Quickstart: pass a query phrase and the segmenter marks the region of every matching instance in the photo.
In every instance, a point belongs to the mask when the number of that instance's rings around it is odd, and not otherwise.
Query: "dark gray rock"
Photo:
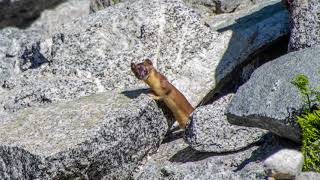
[[[0,3],[0,28],[3,28],[9,26],[23,27],[27,27],[33,20],[37,18],[44,9],[51,8],[60,3],[64,1],[65,0],[1,0]]]
[[[133,170],[146,154],[153,152],[161,142],[168,128],[167,122],[162,112],[157,106],[155,102],[145,95],[139,96],[138,98],[131,100],[131,95],[125,92],[117,93],[113,91],[81,98],[81,99],[52,105],[39,108],[28,108],[12,114],[7,114],[7,118],[1,118],[0,123],[0,178],[8,177],[10,179],[17,177],[25,177],[25,179],[43,178],[47,179],[80,178],[99,179],[103,178],[112,179],[120,179],[130,177]]]
[[[320,66],[320,62],[318,59],[320,52],[320,47],[313,47],[301,51],[290,53],[262,66],[255,71],[248,82],[239,88],[235,96],[232,100],[228,108],[227,113],[228,121],[232,124],[254,127],[258,127],[272,131],[280,136],[285,137],[299,143],[301,139],[300,129],[295,120],[297,114],[302,107],[303,103],[298,91],[290,82],[298,74],[306,74],[310,79],[311,86],[318,86],[320,81],[320,77],[318,73]]]
[[[320,43],[320,15],[319,17],[320,9],[320,2],[317,0],[296,0],[292,1],[286,0],[287,5],[290,13],[291,31],[290,36],[290,40],[288,48],[289,51],[295,51],[299,50],[316,45]]]
[[[215,152],[219,153],[224,152],[233,152],[244,148],[260,140],[267,132],[267,131],[256,128],[251,128],[240,126],[235,125],[231,125],[224,114],[227,106],[232,98],[232,93],[223,97],[209,105],[203,106],[196,109],[192,114],[190,118],[190,121],[186,129],[185,135],[185,139],[188,144],[194,149],[201,152]]]
[[[41,177],[39,177],[40,167],[41,169],[42,160],[40,157],[30,153],[27,151],[20,148],[0,145],[0,178],[5,180],[10,179],[36,179]]]

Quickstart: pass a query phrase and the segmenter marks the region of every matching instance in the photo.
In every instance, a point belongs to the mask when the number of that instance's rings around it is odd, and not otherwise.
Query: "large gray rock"
[[[290,13],[291,31],[290,35],[289,48],[288,46],[289,51],[295,51],[299,50],[316,45],[320,43],[320,15],[319,17],[320,9],[320,2],[317,0],[295,0],[293,1],[285,0],[288,7]]]
[[[292,179],[302,171],[302,169],[304,161],[303,154],[299,151],[292,149],[282,149],[273,154],[264,161],[264,166],[266,170],[268,176],[277,179]]]
[[[25,27],[29,25],[33,20],[37,18],[44,9],[51,8],[60,3],[64,1],[65,0],[1,0],[0,3],[0,28],[10,26]]]
[[[318,59],[320,52],[320,47],[313,47],[301,51],[290,53],[262,66],[255,71],[248,82],[239,88],[235,96],[232,100],[227,112],[228,121],[232,124],[254,127],[260,127],[272,131],[280,136],[285,137],[299,143],[301,142],[301,134],[300,129],[296,122],[296,116],[302,108],[303,102],[297,88],[290,83],[295,76],[299,74],[306,74],[310,79],[311,86],[318,86],[320,81],[320,77],[318,73],[320,66],[320,62]]]
[[[215,152],[219,153],[224,152],[233,152],[244,148],[260,140],[267,132],[267,131],[256,128],[251,128],[240,126],[235,125],[231,125],[227,120],[227,118],[224,114],[227,106],[232,98],[232,93],[223,97],[211,104],[197,108],[192,114],[190,118],[190,121],[186,129],[186,134],[185,139],[188,144],[194,149],[201,152]]]
[[[132,61],[137,62],[147,57],[153,60],[156,67],[161,72],[181,91],[182,91],[194,106],[200,103],[204,99],[210,99],[212,90],[252,53],[263,46],[267,45],[287,33],[287,15],[278,1],[263,3],[250,9],[225,16],[217,16],[208,24],[204,23],[200,15],[181,1],[154,0],[148,1],[139,0],[121,3],[89,16],[64,25],[60,32],[51,38],[23,48],[18,57],[11,60],[17,65],[18,74],[8,79],[4,79],[2,85],[8,91],[7,95],[0,96],[0,107],[6,111],[14,111],[31,106],[40,106],[44,100],[49,103],[72,99],[83,96],[118,88],[122,89],[142,87],[142,83],[135,78],[130,70],[129,65]],[[237,21],[244,18],[245,21]]]
[[[133,170],[146,154],[154,151],[160,143],[168,129],[167,122],[162,111],[157,107],[156,103],[145,95],[140,96],[133,100],[129,99],[139,95],[125,92],[119,93],[113,91],[86,97],[68,102],[64,102],[39,108],[28,108],[12,114],[1,115],[0,126],[0,178],[6,178],[10,179],[19,178],[31,179],[38,178],[58,179],[71,178],[80,178],[99,179],[103,178],[112,179],[120,179],[130,177]]]

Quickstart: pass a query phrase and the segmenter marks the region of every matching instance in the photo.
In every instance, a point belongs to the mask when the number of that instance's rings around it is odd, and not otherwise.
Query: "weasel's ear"
[[[147,64],[152,66],[153,64],[151,60],[149,59],[145,59],[144,62],[147,63]]]

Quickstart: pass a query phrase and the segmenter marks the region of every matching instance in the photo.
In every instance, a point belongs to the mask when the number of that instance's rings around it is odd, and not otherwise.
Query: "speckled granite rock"
[[[60,32],[49,39],[30,45],[25,46],[20,52],[18,57],[11,58],[10,62],[14,62],[18,74],[3,80],[1,86],[8,90],[8,95],[0,96],[0,107],[11,112],[30,106],[40,106],[43,101],[49,102],[57,102],[118,88],[122,89],[141,87],[145,85],[137,80],[128,67],[132,61],[137,62],[147,57],[152,59],[157,69],[165,75],[188,99],[193,105],[197,105],[204,99],[208,99],[213,95],[209,94],[236,66],[240,64],[252,53],[283,35],[287,33],[287,14],[282,8],[278,1],[263,3],[250,9],[238,12],[229,16],[216,16],[214,21],[207,24],[202,20],[201,16],[181,1],[153,0],[147,1],[139,0],[121,3],[86,17],[64,25]],[[242,18],[247,20],[238,22]]]
[[[105,8],[110,6],[113,5],[117,4],[117,3],[126,1],[128,0],[90,0],[90,13],[94,13]]]
[[[223,13],[230,13],[234,12],[238,10],[244,9],[259,3],[264,2],[261,0],[182,0],[185,2],[189,5],[190,5],[204,15],[209,15]],[[120,2],[124,2],[129,0],[91,0],[90,5],[90,11],[91,13],[96,12],[112,5],[114,5]]]
[[[106,178],[110,179],[114,178],[119,179],[129,177],[139,161],[147,154],[155,150],[163,138],[168,128],[166,120],[162,112],[157,106],[155,102],[145,95],[142,95],[130,101],[131,95],[124,92],[120,94],[113,91],[81,98],[81,99],[52,105],[39,108],[28,108],[13,114],[7,114],[7,118],[0,120],[0,176],[12,178],[17,177],[26,177],[26,179],[41,178],[55,178],[59,179],[68,178],[82,178],[97,179]]]
[[[30,153],[27,151],[20,148],[15,147],[3,146],[1,143],[0,148],[0,178],[5,180],[10,179],[35,179],[39,178],[40,169],[43,162],[41,158],[35,155]]]
[[[29,42],[33,40],[38,40],[41,38],[41,34],[38,30],[32,31],[23,31],[16,28],[6,28],[2,30],[0,30],[0,82],[2,85],[4,81],[8,79],[12,76],[20,72],[19,66],[18,64],[19,60],[17,58],[19,55],[19,53],[23,47],[24,46]]]
[[[57,32],[58,32],[62,24],[68,23],[72,21],[77,18],[83,17],[89,15],[90,0],[64,0],[64,2],[59,4],[55,8],[49,9],[42,11],[40,17],[35,21],[34,21],[28,29],[31,30],[41,30],[41,36],[45,39],[52,36],[53,35]]]
[[[196,9],[200,12],[206,15],[218,14],[223,13],[230,13],[243,9],[248,8],[258,3],[264,2],[266,1],[258,0],[183,0],[186,2]]]
[[[286,0],[286,1],[290,14],[291,29],[289,47],[288,46],[289,51],[295,51],[299,50],[316,45],[319,45],[320,41],[320,33],[319,35],[320,27],[320,15],[319,17],[320,9],[320,2],[317,0],[298,0],[290,1]]]
[[[320,173],[312,172],[303,172],[301,173],[295,177],[295,180],[316,180],[320,179]]]
[[[0,85],[11,76],[15,76],[21,72],[19,65],[22,60],[18,58],[23,55],[25,48],[34,42],[50,37],[57,32],[60,26],[59,25],[67,22],[72,20],[72,19],[80,17],[89,13],[89,0],[70,0],[60,4],[52,9],[43,11],[40,17],[36,20],[26,29],[20,29],[12,27],[5,28],[0,30]]]
[[[282,149],[273,154],[264,161],[264,166],[266,170],[268,176],[277,179],[292,179],[302,171],[302,169],[304,161],[303,154],[299,151],[292,149]]]
[[[227,118],[224,114],[226,108],[232,98],[233,94],[229,94],[212,103],[212,104],[200,107],[195,110],[190,118],[190,121],[186,129],[186,133],[185,140],[192,148],[201,152],[215,152],[219,153],[224,152],[231,152],[239,150],[244,148],[260,140],[267,132],[267,131],[256,128],[252,128],[234,125],[231,125],[227,120]]]
[[[298,74],[306,74],[310,79],[311,86],[319,86],[320,79],[318,72],[320,68],[320,62],[318,58],[320,51],[320,47],[314,47],[299,51],[290,53],[270,62],[265,64],[256,70],[252,75],[250,79],[247,83],[240,87],[231,102],[227,112],[228,121],[232,124],[246,126],[263,128],[272,131],[280,136],[285,137],[299,143],[301,139],[300,129],[295,120],[296,114],[300,112],[303,102],[296,87],[295,87],[289,82]]]

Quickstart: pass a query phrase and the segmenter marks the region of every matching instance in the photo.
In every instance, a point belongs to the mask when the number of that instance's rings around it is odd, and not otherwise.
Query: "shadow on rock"
[[[150,91],[149,90],[148,88],[143,88],[145,89],[139,89],[131,90],[123,91],[120,93],[131,99],[135,99],[136,98],[142,94],[146,94]]]
[[[22,58],[22,62],[20,66],[21,71],[25,71],[29,69],[35,69],[39,68],[42,64],[49,63],[48,59],[44,56],[41,52],[40,42],[33,43],[31,47],[26,47],[21,57]]]
[[[178,128],[180,127],[178,127],[174,129],[169,131],[166,135],[162,143],[163,144],[171,142],[181,138],[183,138],[185,131],[180,129]]]
[[[297,149],[299,146],[293,142],[289,141],[291,140],[281,138],[276,135],[272,134],[273,133],[268,133],[263,140],[265,142],[261,142],[263,143],[259,148],[252,152],[251,156],[247,159],[242,162],[234,171],[234,172],[241,171],[245,166],[251,162],[258,161],[263,161],[269,157],[270,156],[276,153],[280,150],[284,148],[295,149]]]
[[[205,152],[200,152],[195,150],[190,147],[181,150],[170,158],[171,163],[172,162],[180,162],[178,163],[195,162],[200,161],[210,157],[217,156],[225,156],[245,151],[253,147],[257,146],[259,147],[255,150],[253,152],[249,158],[244,160],[234,171],[238,171],[242,170],[245,166],[251,162],[257,161],[261,161],[265,159],[274,153],[283,148],[297,148],[297,145],[285,139],[281,139],[277,136],[271,133],[269,133],[264,136],[257,142],[253,143],[246,147],[237,151],[227,152],[223,153]]]
[[[244,151],[253,147],[254,146],[258,146],[264,141],[262,140],[257,142],[256,142],[244,148],[237,151],[233,151],[221,153],[209,152],[200,152],[191,148],[190,146],[182,150],[181,150],[173,156],[170,159],[171,162],[182,162],[180,163],[193,162],[200,161],[213,156],[221,156],[233,154],[239,152]],[[264,138],[263,136],[262,139]]]
[[[244,83],[249,79],[252,72],[257,68],[263,64],[287,53],[287,46],[289,38],[287,34],[288,24],[279,24],[281,28],[274,26],[275,21],[270,18],[269,14],[278,14],[279,18],[283,19],[285,15],[284,14],[283,8],[279,2],[265,7],[247,16],[235,20],[235,23],[223,25],[216,30],[219,32],[232,31],[232,36],[229,41],[229,45],[215,70],[216,87],[208,94],[200,104],[208,104],[208,101],[212,102],[213,100],[218,98],[229,92],[234,92]],[[278,34],[283,36],[274,37],[269,33],[274,34]],[[270,24],[270,27],[268,31],[268,24]],[[228,89],[226,93],[226,88]]]

